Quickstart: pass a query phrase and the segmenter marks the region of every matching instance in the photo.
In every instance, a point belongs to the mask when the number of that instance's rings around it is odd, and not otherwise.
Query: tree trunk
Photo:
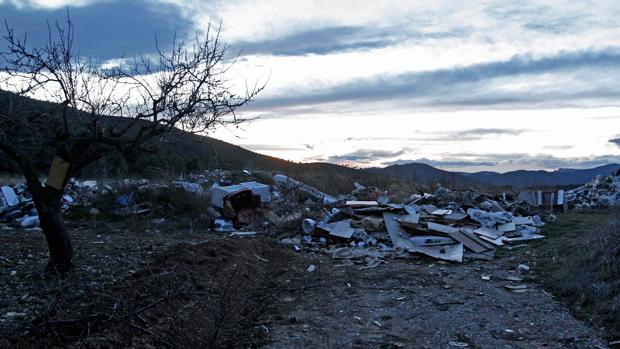
[[[73,265],[72,261],[73,255],[73,249],[70,235],[63,221],[61,205],[61,192],[49,187],[44,187],[39,195],[33,195],[33,199],[39,216],[40,223],[48,244],[50,255],[50,259],[46,268],[46,272],[58,272],[63,273],[73,270]]]

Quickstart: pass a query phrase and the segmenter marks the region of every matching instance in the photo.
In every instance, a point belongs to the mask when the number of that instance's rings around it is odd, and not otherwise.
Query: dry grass
[[[602,326],[608,338],[614,340],[620,339],[620,237],[618,230],[620,223],[620,208],[601,211],[577,211],[562,215],[556,223],[546,226],[543,232],[548,238],[537,245],[539,260],[537,264],[541,266],[545,285],[567,305],[576,316],[598,326]]]

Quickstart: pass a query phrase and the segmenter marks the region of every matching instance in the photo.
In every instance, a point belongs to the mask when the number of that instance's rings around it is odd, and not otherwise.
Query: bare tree
[[[7,23],[4,38],[8,48],[0,53],[0,82],[4,88],[25,96],[35,97],[57,102],[62,105],[62,113],[30,112],[26,113],[17,108],[0,111],[0,149],[19,165],[24,175],[33,198],[50,251],[50,259],[47,270],[67,271],[72,269],[73,252],[70,235],[63,222],[61,212],[61,199],[68,178],[108,152],[119,152],[126,155],[152,150],[153,146],[174,137],[181,130],[192,133],[205,133],[224,125],[236,125],[247,120],[237,117],[235,111],[252,100],[265,87],[255,85],[240,95],[233,93],[233,87],[227,76],[237,57],[228,58],[229,47],[220,40],[221,25],[216,28],[210,26],[205,34],[188,41],[174,39],[169,50],[162,50],[155,39],[155,55],[123,59],[111,67],[81,56],[74,46],[74,27],[68,17],[66,25],[48,25],[48,39],[44,45],[30,45],[25,34],[20,38]],[[42,168],[37,162],[37,153],[43,147],[52,147],[56,155],[50,174],[61,175],[61,180],[52,185],[49,177],[46,184],[41,184]]]

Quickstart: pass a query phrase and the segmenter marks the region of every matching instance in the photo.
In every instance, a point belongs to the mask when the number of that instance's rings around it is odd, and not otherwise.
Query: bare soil
[[[325,256],[301,256],[306,262],[287,275],[287,286],[279,289],[278,316],[267,316],[263,323],[269,330],[271,342],[265,348],[453,348],[466,345],[471,348],[586,348],[605,347],[599,333],[571,317],[567,310],[552,296],[542,289],[533,275],[516,273],[515,267],[526,258],[518,258],[512,254],[525,253],[526,246],[492,262],[469,262],[462,264],[439,263],[422,257],[400,260],[392,260],[376,269],[363,270],[359,267],[336,262]],[[510,284],[524,284],[528,287],[524,293],[514,293],[503,287]],[[311,263],[319,268],[311,274],[304,269]],[[517,283],[503,279],[511,277],[520,277],[526,280]],[[490,281],[482,280],[482,276],[490,276]]]
[[[531,262],[533,253],[529,246],[503,252],[493,261],[472,261],[461,264],[443,263],[423,257],[387,260],[377,268],[361,270],[363,266],[346,260],[335,260],[326,254],[309,252],[297,253],[267,237],[238,239],[211,233],[151,227],[140,223],[114,226],[93,223],[72,227],[76,250],[76,272],[64,278],[42,277],[47,247],[40,232],[0,233],[0,347],[65,347],[92,348],[115,347],[352,348],[489,348],[603,348],[605,344],[599,332],[572,318],[566,308],[543,289],[532,271],[521,273],[515,270],[518,264]],[[528,285],[523,293],[514,293],[503,287],[510,284]],[[510,277],[524,279],[519,282],[504,280]],[[316,266],[316,271],[307,271],[310,265]]]

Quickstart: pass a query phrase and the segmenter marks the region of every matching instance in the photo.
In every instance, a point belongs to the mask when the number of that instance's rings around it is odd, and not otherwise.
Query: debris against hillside
[[[412,194],[406,203],[393,203],[388,194],[376,188],[369,188],[357,183],[353,193],[324,201],[325,194],[302,189],[309,201],[318,200],[324,204],[323,209],[297,218],[301,221],[301,234],[280,240],[285,244],[290,244],[297,250],[306,249],[324,251],[339,259],[348,259],[361,264],[367,264],[363,268],[377,267],[387,256],[401,256],[408,253],[422,254],[433,258],[461,263],[466,258],[488,260],[494,257],[496,248],[545,237],[539,234],[545,221],[555,221],[554,210],[566,210],[570,207],[591,207],[578,199],[585,197],[599,205],[614,205],[618,203],[620,177],[598,177],[593,182],[567,193],[563,189],[555,192],[530,191],[492,195],[472,189],[464,191],[453,191],[440,186],[434,193]],[[275,179],[280,188],[291,189],[291,185],[281,184],[283,180]]]
[[[232,233],[239,236],[253,235],[258,232],[287,234],[281,243],[292,245],[295,250],[307,249],[327,252],[335,258],[365,261],[368,267],[378,266],[385,257],[414,253],[455,262],[462,262],[464,258],[492,259],[498,247],[544,237],[539,234],[544,221],[555,219],[553,210],[614,205],[620,204],[620,176],[598,177],[582,187],[567,191],[550,192],[532,191],[494,195],[475,190],[455,191],[440,186],[432,193],[414,193],[404,202],[394,202],[389,193],[373,187],[365,187],[357,182],[352,193],[335,197],[294,179],[280,174],[261,177],[271,181],[273,185],[261,183],[260,178],[247,171],[237,174],[222,170],[214,170],[165,184],[155,183],[144,180],[128,180],[106,183],[71,180],[62,199],[65,212],[69,215],[74,209],[96,217],[104,207],[119,217],[156,212],[161,214],[152,221],[165,220],[170,212],[171,203],[164,200],[147,201],[141,193],[175,188],[205,203],[205,212],[201,212],[210,222],[211,231]],[[19,228],[40,229],[35,207],[25,185],[20,184],[15,186],[1,186],[0,199],[0,222],[4,231]],[[114,202],[111,206],[93,205],[104,196],[112,198]]]
[[[617,176],[598,176],[581,187],[568,191],[568,200],[574,202],[575,206],[579,208],[602,207],[616,206],[620,205],[620,173],[617,173]]]

